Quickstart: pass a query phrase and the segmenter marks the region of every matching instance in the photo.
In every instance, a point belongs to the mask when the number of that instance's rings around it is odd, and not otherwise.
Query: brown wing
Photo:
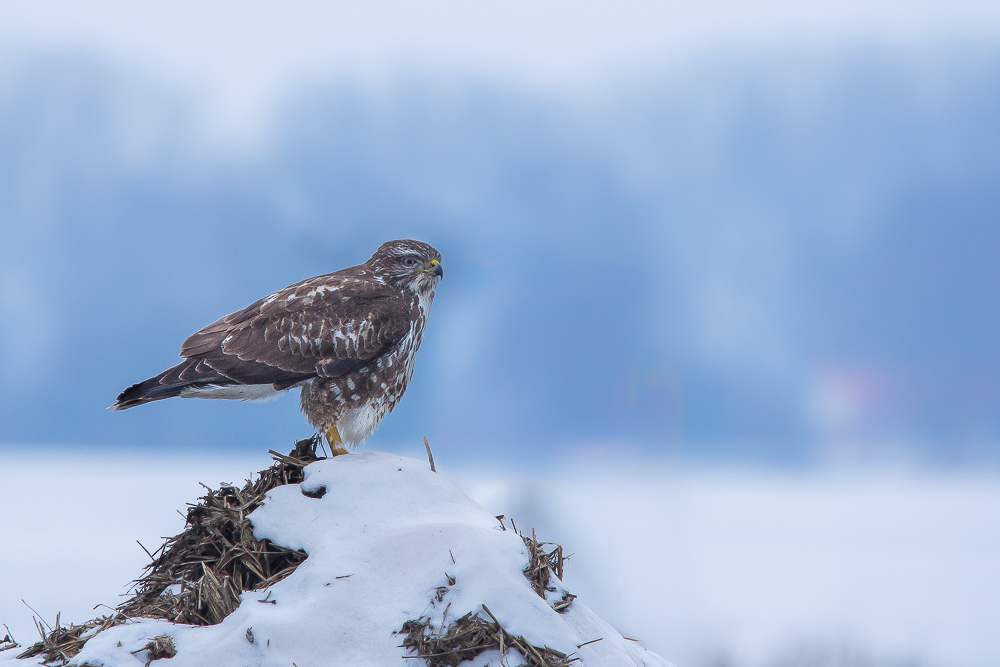
[[[189,337],[182,346],[181,356],[199,360],[219,373],[241,384],[271,384],[280,389],[317,375],[335,377],[357,370],[385,352],[402,338],[410,328],[410,304],[401,293],[367,277],[345,277],[333,274],[308,280],[280,291],[238,312],[225,317]]]

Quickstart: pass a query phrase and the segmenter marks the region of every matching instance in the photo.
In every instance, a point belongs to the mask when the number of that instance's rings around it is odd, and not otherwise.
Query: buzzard
[[[239,399],[263,399],[294,387],[301,387],[301,408],[308,422],[325,436],[335,453],[346,453],[345,443],[355,447],[374,433],[383,417],[395,407],[409,383],[436,287],[443,274],[439,252],[424,242],[397,239],[383,244],[366,263],[293,284],[215,322],[189,337],[181,346],[182,363],[123,391],[111,409],[121,410],[169,397]]]

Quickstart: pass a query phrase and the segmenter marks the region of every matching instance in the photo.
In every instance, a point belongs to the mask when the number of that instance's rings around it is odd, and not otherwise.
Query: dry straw
[[[240,488],[225,484],[217,490],[209,489],[197,504],[189,506],[184,532],[169,539],[153,553],[144,575],[134,582],[132,597],[116,609],[114,614],[77,625],[62,626],[58,615],[54,629],[35,621],[42,639],[17,656],[21,658],[43,658],[43,663],[55,667],[67,665],[89,639],[107,629],[136,618],[158,618],[189,625],[209,625],[219,623],[239,606],[241,592],[265,588],[286,577],[307,557],[305,552],[292,550],[255,537],[247,515],[262,504],[267,491],[282,485],[300,483],[304,478],[303,467],[323,457],[317,455],[318,436],[297,442],[288,456],[271,451],[276,463]],[[172,657],[173,645],[167,636],[154,638],[145,648],[149,660]],[[0,648],[12,648],[16,645],[8,635],[0,644]]]
[[[425,660],[427,667],[456,667],[466,661],[474,659],[487,650],[497,649],[503,657],[513,648],[523,659],[522,667],[566,667],[579,658],[569,656],[554,649],[532,645],[522,636],[515,636],[508,633],[484,603],[482,610],[485,616],[470,612],[443,628],[435,629],[427,617],[405,622],[398,634],[405,634],[401,647],[415,654],[405,657]],[[528,550],[529,560],[523,572],[535,592],[543,599],[559,589],[550,585],[552,575],[562,580],[565,563],[571,556],[564,556],[562,546],[552,543],[538,542],[533,529],[531,538],[518,533]],[[576,596],[566,592],[552,607],[561,614],[568,609]],[[438,602],[442,602],[448,588],[443,586],[435,590]],[[497,517],[505,531],[505,517]],[[448,585],[455,585],[455,579],[448,575]]]
[[[270,451],[277,462],[242,488],[226,485],[216,490],[209,489],[198,504],[189,508],[185,532],[167,540],[153,555],[154,559],[146,568],[146,574],[135,583],[135,596],[117,609],[127,617],[162,618],[172,622],[197,625],[209,625],[219,623],[240,605],[240,596],[244,591],[264,589],[289,575],[307,557],[305,552],[292,550],[254,537],[252,523],[245,517],[262,504],[266,492],[278,486],[302,482],[304,466],[319,459],[316,452],[318,438],[297,442],[290,455],[286,456]]]
[[[17,648],[20,646],[14,639],[8,627],[4,624],[4,626],[6,633],[4,637],[0,638],[0,652]]]
[[[537,594],[545,600],[547,592],[555,592],[557,588],[549,586],[552,573],[561,581],[563,576],[565,563],[572,555],[564,557],[562,546],[554,543],[538,542],[533,528],[531,537],[521,536],[529,552],[529,561],[523,572]],[[566,591],[562,598],[552,607],[556,611],[561,613],[567,610],[576,596]],[[544,547],[553,547],[548,552]]]
[[[155,637],[145,646],[141,649],[131,652],[135,655],[145,652],[147,660],[146,667],[153,661],[163,659],[173,658],[177,653],[172,639],[167,635],[160,635]]]
[[[134,582],[131,598],[116,608],[115,613],[76,625],[62,626],[58,614],[54,628],[35,620],[41,639],[16,657],[23,659],[34,658],[51,667],[67,666],[88,640],[104,630],[138,618],[156,618],[187,625],[216,625],[239,606],[242,592],[264,589],[290,575],[308,554],[254,538],[248,515],[263,503],[266,493],[277,486],[303,482],[305,466],[324,457],[318,456],[319,437],[298,441],[288,456],[271,451],[275,463],[241,488],[226,484],[215,490],[206,487],[208,493],[187,510],[185,531],[167,540],[151,556],[144,575]],[[522,637],[509,634],[484,604],[482,609],[486,617],[470,613],[449,625],[444,631],[435,633],[425,618],[406,622],[400,632],[406,635],[401,646],[416,654],[407,657],[424,659],[428,667],[453,667],[490,649],[498,649],[502,655],[512,649],[521,654],[527,667],[565,667],[576,659],[553,649],[532,645]],[[521,535],[530,557],[523,573],[540,598],[557,589],[549,585],[552,575],[561,580],[566,557],[560,545],[538,542],[533,531],[531,538]],[[161,634],[135,653],[149,662],[177,654],[171,638]],[[559,612],[567,610],[575,596],[567,593],[552,607]],[[8,634],[0,640],[0,651],[21,647]]]
[[[442,634],[429,631],[429,619],[410,620],[404,623],[400,633],[406,635],[401,646],[416,654],[408,657],[425,660],[427,667],[456,667],[466,661],[473,660],[485,651],[497,649],[502,656],[512,649],[517,651],[524,660],[523,667],[566,667],[579,658],[572,658],[552,648],[534,646],[522,636],[510,635],[485,605],[481,606],[488,619],[470,612],[449,625]]]

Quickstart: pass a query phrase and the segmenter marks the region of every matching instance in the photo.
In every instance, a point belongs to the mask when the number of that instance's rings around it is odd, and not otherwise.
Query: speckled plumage
[[[202,329],[183,342],[181,354],[185,361],[159,375],[123,391],[113,408],[118,410],[169,397],[258,399],[298,386],[302,388],[301,407],[309,423],[325,434],[335,427],[345,443],[356,445],[369,437],[401,398],[410,379],[436,286],[442,274],[439,251],[421,241],[403,240],[384,243],[366,263],[306,280],[275,293]]]

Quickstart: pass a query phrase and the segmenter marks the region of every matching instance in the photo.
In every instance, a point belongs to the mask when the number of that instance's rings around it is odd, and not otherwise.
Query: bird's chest
[[[374,432],[382,418],[395,407],[404,393],[413,372],[415,358],[421,342],[423,327],[426,316],[414,319],[409,332],[388,352],[354,374],[337,382],[338,388],[333,388],[338,405],[336,424],[345,442],[357,442],[365,440]]]
[[[369,376],[367,379],[369,386],[377,387],[383,391],[388,410],[392,408],[402,395],[412,375],[416,356],[421,343],[423,330],[426,319],[425,314],[413,320],[409,332],[387,353],[378,359],[367,371]]]
[[[343,398],[348,405],[368,404],[383,413],[392,409],[404,393],[413,372],[415,359],[420,346],[427,315],[426,309],[415,303],[409,331],[390,349],[367,365],[356,372],[334,382],[341,388]]]
[[[340,378],[317,378],[303,388],[302,407],[308,419],[318,428],[324,429],[335,424],[345,442],[357,443],[366,439],[374,432],[382,418],[393,409],[401,398],[412,375],[416,356],[420,346],[430,304],[430,298],[415,300],[411,313],[409,328],[404,336],[384,353],[356,371]]]

